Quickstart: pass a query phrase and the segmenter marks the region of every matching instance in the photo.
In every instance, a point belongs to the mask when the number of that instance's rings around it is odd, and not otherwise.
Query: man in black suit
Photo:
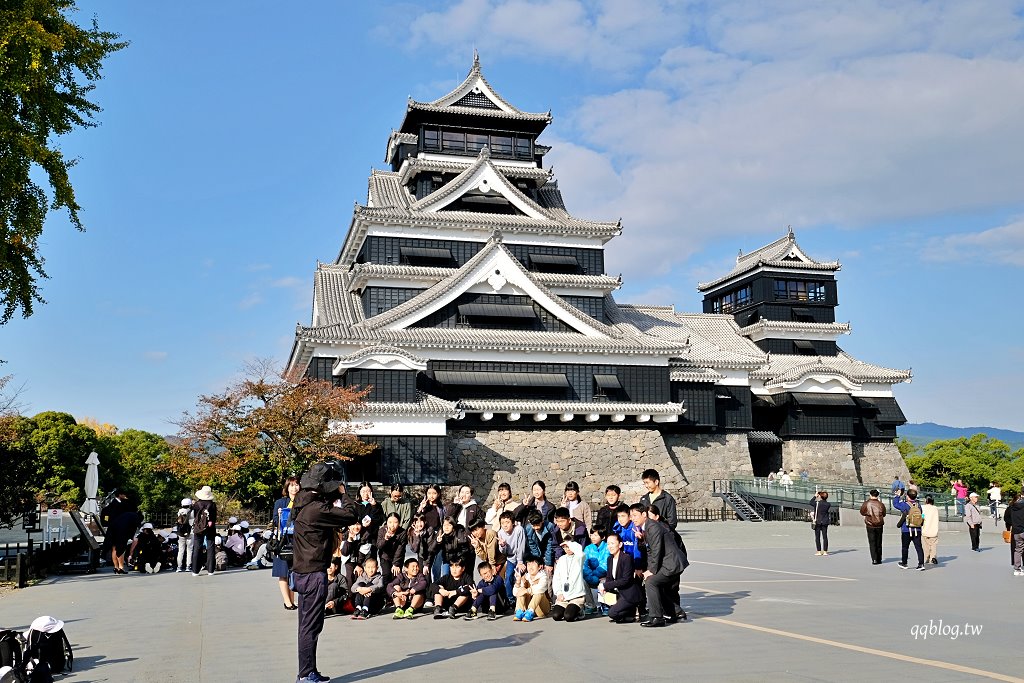
[[[631,506],[630,514],[631,520],[642,534],[648,551],[647,560],[647,567],[643,574],[648,605],[648,620],[641,622],[641,626],[650,627],[660,627],[677,620],[675,606],[678,602],[678,593],[672,590],[679,576],[686,567],[686,559],[682,554],[681,549],[675,542],[667,526],[649,519],[647,515],[647,506],[641,503]],[[666,605],[671,612],[667,619],[665,613]]]
[[[606,542],[609,553],[605,578],[599,583],[599,592],[603,595],[607,593],[615,593],[617,597],[616,602],[610,606],[608,615],[613,623],[629,623],[633,621],[642,596],[635,574],[631,554],[623,551],[621,540],[617,534],[613,532],[607,536]]]

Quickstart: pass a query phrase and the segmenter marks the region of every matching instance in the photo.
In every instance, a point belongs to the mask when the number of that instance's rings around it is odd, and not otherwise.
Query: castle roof
[[[760,368],[750,373],[750,378],[763,380],[766,387],[781,387],[799,384],[804,378],[814,375],[837,375],[857,384],[868,382],[891,384],[909,381],[912,377],[911,370],[897,370],[863,362],[840,350],[837,356],[814,356],[779,354],[770,354],[766,363]]]
[[[695,367],[718,368],[758,368],[764,363],[766,356],[755,344],[738,334],[739,329],[732,317],[727,315],[676,313],[673,307],[619,304],[605,307],[612,321],[619,320],[634,327],[646,335],[684,343],[689,349],[688,362]]]
[[[841,265],[838,261],[824,262],[813,259],[804,252],[796,242],[794,233],[791,229],[787,235],[750,253],[737,255],[735,267],[727,274],[713,281],[698,284],[698,290],[703,292],[713,289],[722,284],[762,267],[778,268],[779,269],[818,270],[826,272],[834,272],[840,269]]]
[[[415,120],[414,114],[418,112],[455,114],[460,116],[483,117],[540,124],[541,129],[552,121],[551,111],[544,113],[531,113],[520,110],[501,96],[485,78],[480,67],[479,57],[475,54],[472,66],[465,79],[450,92],[435,100],[428,102],[421,102],[408,98],[406,116],[402,126],[403,131],[410,127]]]
[[[419,266],[400,264],[357,263],[352,266],[350,272],[347,266],[329,265],[320,265],[321,269],[343,269],[351,274],[351,285],[353,289],[361,289],[369,279],[374,278],[393,280],[420,281],[431,281],[438,282],[451,276],[458,268]],[[622,284],[621,277],[613,277],[606,275],[591,275],[564,273],[530,272],[534,280],[547,287],[579,288],[609,292],[619,288]]]

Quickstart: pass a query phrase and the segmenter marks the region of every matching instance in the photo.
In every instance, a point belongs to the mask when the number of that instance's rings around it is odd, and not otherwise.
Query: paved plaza
[[[346,617],[328,617],[320,647],[319,668],[336,681],[576,680],[601,681],[857,681],[905,678],[934,681],[1024,680],[1020,633],[1024,578],[1012,576],[1008,550],[989,521],[979,553],[970,552],[967,532],[942,532],[939,544],[940,566],[920,572],[898,568],[899,534],[892,526],[885,531],[885,564],[871,566],[862,527],[832,527],[830,557],[815,557],[809,524],[732,522],[682,525],[692,564],[683,577],[682,603],[692,619],[682,624],[650,630],[594,618],[578,623],[490,621],[435,621],[429,617],[395,622],[387,615],[359,623]],[[58,680],[125,683],[133,681],[174,682],[295,681],[295,613],[284,611],[270,571],[229,571],[212,577],[177,574],[115,576],[105,569],[100,575],[55,577],[37,586],[0,597],[0,627],[24,628],[41,613],[62,618],[75,649],[75,672]]]

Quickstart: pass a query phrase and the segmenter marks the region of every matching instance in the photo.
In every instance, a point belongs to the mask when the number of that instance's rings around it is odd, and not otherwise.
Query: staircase
[[[723,499],[743,520],[753,522],[762,522],[764,520],[755,507],[762,507],[754,501],[749,501],[736,492],[729,491],[716,494]]]

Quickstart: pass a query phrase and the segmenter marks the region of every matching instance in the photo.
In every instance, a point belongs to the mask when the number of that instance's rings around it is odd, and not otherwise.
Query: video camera
[[[346,474],[344,465],[336,461],[329,460],[315,463],[303,474],[300,480],[301,489],[315,491],[325,496],[339,495],[339,488],[346,483]]]

